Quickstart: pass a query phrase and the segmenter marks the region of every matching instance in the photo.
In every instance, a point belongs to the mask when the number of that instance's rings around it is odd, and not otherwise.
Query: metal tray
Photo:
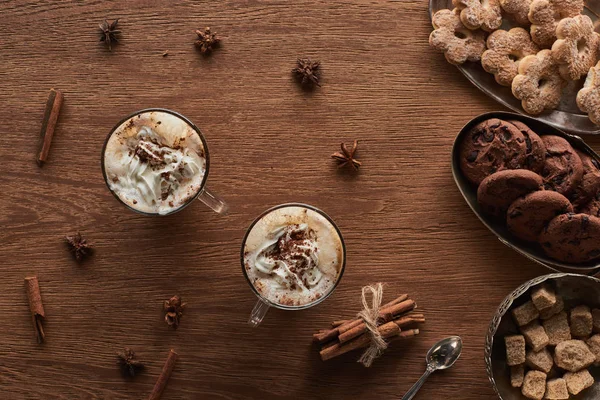
[[[592,123],[585,114],[578,109],[575,99],[577,93],[585,81],[585,77],[578,81],[571,82],[564,90],[561,102],[556,110],[540,114],[537,118],[559,129],[578,134],[600,134],[600,127]],[[457,67],[467,78],[472,83],[487,95],[510,109],[521,114],[528,115],[521,107],[521,101],[513,96],[510,88],[499,85],[495,80],[493,75],[486,72],[479,62],[467,62]],[[589,15],[596,26],[600,10],[600,0],[586,0],[583,14]],[[453,9],[452,0],[429,0],[429,18],[437,11],[444,9]],[[501,29],[508,29],[512,27],[506,18]]]
[[[484,355],[488,377],[497,395],[503,400],[527,400],[522,394],[520,388],[513,388],[510,383],[510,371],[506,363],[506,355],[503,337],[507,335],[516,334],[520,331],[508,312],[512,309],[529,301],[530,289],[545,282],[549,283],[555,288],[556,292],[564,298],[566,307],[572,307],[583,303],[593,308],[600,308],[600,280],[596,278],[573,274],[551,274],[538,277],[526,282],[505,298],[499,307],[490,324],[486,338]],[[576,396],[571,396],[571,400],[591,400],[600,398],[600,367],[594,367],[589,369],[595,380],[594,385]]]
[[[580,137],[566,133],[546,123],[524,115],[508,112],[490,112],[478,116],[471,120],[461,129],[454,142],[452,150],[452,173],[457,186],[467,203],[475,214],[488,229],[496,235],[501,242],[531,260],[555,271],[564,272],[574,272],[582,274],[594,275],[600,272],[600,259],[586,263],[576,264],[565,263],[554,260],[546,255],[540,245],[523,241],[517,238],[510,233],[504,223],[488,216],[481,209],[477,201],[477,187],[469,182],[464,176],[460,168],[459,152],[458,148],[463,136],[469,132],[474,126],[483,121],[492,118],[498,118],[504,120],[518,120],[529,126],[534,132],[544,135],[556,135],[565,138],[573,147],[586,153],[600,162],[600,156],[593,151]]]

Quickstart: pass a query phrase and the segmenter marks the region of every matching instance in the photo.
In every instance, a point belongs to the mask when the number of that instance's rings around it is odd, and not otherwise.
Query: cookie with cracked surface
[[[544,144],[540,137],[524,123],[516,120],[509,120],[508,122],[516,126],[524,136],[526,144],[526,159],[525,168],[540,174],[543,167],[545,160],[546,149]]]
[[[543,186],[543,181],[540,175],[525,169],[517,169],[515,170],[505,170],[497,172],[485,178],[478,187],[477,194],[478,202],[484,211],[492,216],[501,217],[505,214],[510,205],[517,199],[533,191],[541,190]]]
[[[571,201],[576,208],[579,208],[593,199],[600,191],[600,164],[596,159],[585,153],[576,149],[576,152],[582,162],[583,168],[583,176],[580,185],[576,187],[571,197]]]
[[[547,255],[557,260],[570,263],[580,263],[590,261],[600,257],[600,218],[584,214],[563,214],[554,218],[542,232],[539,239],[542,246]]]
[[[470,30],[462,23],[457,9],[451,10],[440,10],[433,15],[432,22],[434,29],[431,33],[429,39],[430,45],[438,51],[443,52],[448,62],[455,65],[460,65],[467,61],[479,61],[485,49],[485,33],[481,30]]]
[[[598,192],[592,200],[586,204],[579,208],[578,212],[598,217],[600,217],[600,192]]]
[[[509,231],[519,238],[526,241],[536,241],[544,228],[549,222],[557,216],[566,213],[573,212],[573,207],[568,199],[559,193],[553,191],[543,190],[530,193],[523,197],[515,200],[508,209],[506,216],[506,220]]]
[[[487,176],[499,171],[509,169],[522,169],[525,162],[526,152],[526,144],[522,133],[513,125],[499,119],[494,118],[481,122],[471,129],[463,138],[460,144],[459,153],[461,170],[467,179],[478,186]]]
[[[535,115],[539,114],[545,110],[551,110],[556,108],[559,104],[563,87],[568,83],[559,75],[559,67],[550,50],[545,49],[539,52],[535,55],[530,55],[523,58],[520,62],[518,68],[518,74],[513,80],[511,87],[513,95],[520,100],[523,108],[527,113]]]
[[[487,46],[487,50],[483,53],[481,60],[482,66],[485,71],[494,74],[495,79],[500,85],[507,86],[511,86],[513,79],[518,73],[518,65],[525,56],[537,54],[539,50],[538,46],[532,41],[528,31],[522,28],[518,27],[508,31],[502,30],[497,30],[490,34],[486,42]]]
[[[557,191],[568,198],[580,184],[583,176],[583,165],[580,158],[568,141],[561,137],[553,135],[545,135],[541,137],[546,149],[546,155],[544,165],[542,169],[541,174],[544,180],[545,189]]]

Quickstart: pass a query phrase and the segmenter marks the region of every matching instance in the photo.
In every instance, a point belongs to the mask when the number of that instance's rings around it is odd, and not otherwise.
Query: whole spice
[[[324,329],[313,335],[313,341],[321,345],[320,355],[323,361],[327,360],[360,348],[367,348],[359,361],[368,367],[373,361],[387,346],[385,339],[392,340],[396,338],[409,338],[419,334],[419,329],[406,329],[425,322],[424,315],[413,311],[416,307],[416,303],[405,294],[401,295],[389,302],[381,305],[382,283],[376,286],[363,288],[363,304],[366,308],[353,319],[333,321],[331,329]],[[370,289],[377,301],[373,300],[373,306],[369,307],[365,295]],[[379,339],[382,343],[378,344]]]
[[[106,20],[101,24],[99,26],[101,33],[100,41],[104,42],[108,47],[110,52],[112,49],[112,42],[118,43],[118,36],[120,35],[121,31],[117,29],[117,26],[119,19],[117,19],[110,23]]]
[[[42,166],[47,160],[48,155],[59,115],[63,100],[63,94],[59,90],[51,89],[47,101],[42,124],[41,133],[40,149],[36,160],[39,166]]]
[[[171,349],[169,355],[153,389],[149,397],[149,400],[158,400],[161,396],[166,387],[167,383],[174,368],[178,355],[175,351]]]
[[[82,260],[93,252],[92,245],[85,240],[79,232],[73,236],[66,236],[65,240],[70,250],[74,255],[75,259],[79,262],[83,261]]]
[[[182,303],[181,297],[177,295],[164,302],[164,309],[166,313],[165,318],[166,323],[176,329],[178,328],[183,311],[187,303]]]
[[[202,54],[209,54],[212,50],[220,45],[220,38],[217,37],[216,33],[212,32],[210,27],[207,27],[203,30],[196,30],[195,32],[198,37],[195,44],[199,49]]]
[[[342,167],[346,165],[350,165],[353,169],[358,170],[362,163],[355,158],[355,154],[357,149],[358,144],[358,140],[355,140],[351,149],[349,150],[345,144],[341,142],[341,152],[332,153],[331,157],[339,163],[339,167]]]
[[[45,335],[42,324],[45,319],[45,314],[41,298],[38,280],[36,276],[25,278],[25,284],[28,301],[31,313],[37,341],[39,343],[43,343],[45,339]]]
[[[309,86],[315,85],[320,86],[319,80],[320,76],[320,70],[319,72],[320,62],[318,61],[313,61],[308,58],[304,59],[297,59],[297,65],[293,70],[292,68],[292,72],[296,77],[297,79],[302,85]]]
[[[129,348],[125,348],[123,352],[117,352],[118,360],[118,364],[124,377],[133,377],[137,374],[144,369],[144,365],[139,361],[135,359],[135,352]]]

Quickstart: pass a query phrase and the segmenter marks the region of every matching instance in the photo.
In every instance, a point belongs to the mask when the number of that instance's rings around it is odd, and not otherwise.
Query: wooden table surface
[[[494,396],[484,370],[483,347],[488,323],[502,299],[522,282],[548,271],[507,249],[474,216],[452,181],[449,150],[460,127],[477,114],[503,108],[480,92],[428,45],[429,25],[426,0],[378,1],[272,1],[250,0],[168,2],[125,1],[51,2],[32,0],[0,2],[0,105],[2,112],[0,151],[0,274],[0,397],[7,399],[142,399],[149,394],[171,347],[181,355],[162,399],[399,399],[423,373],[425,352],[438,339],[456,333],[464,338],[464,353],[453,369],[432,376],[417,399],[488,399]],[[212,163],[209,186],[228,201],[231,213],[221,217],[199,202],[172,216],[157,219],[137,215],[118,203],[106,188],[100,168],[100,148],[113,125],[127,114],[146,107],[166,107],[183,113],[203,129],[209,143]],[[310,203],[329,213],[342,230],[347,248],[347,265],[343,280],[331,298],[315,308],[299,312],[270,311],[261,327],[251,330],[245,323],[256,299],[240,271],[239,248],[247,226],[267,207],[290,201]],[[420,336],[409,342],[397,343],[368,370],[356,363],[356,352],[323,364],[311,342],[311,334],[334,319],[358,312],[361,286],[385,281],[387,297],[404,292],[412,294],[428,319]],[[47,164],[41,169],[34,163],[45,100],[51,87],[64,91],[65,102]],[[37,274],[47,315],[45,345],[36,345],[22,278]],[[299,90],[290,73],[297,57],[308,56],[322,61],[322,87],[310,93]],[[344,141],[360,140],[359,155],[364,164],[358,175],[336,170],[329,156]],[[148,368],[134,380],[125,381],[117,370],[115,352],[126,346],[134,349]],[[95,244],[96,254],[79,267],[67,251],[62,237],[79,231]],[[202,57],[193,46],[195,28],[210,26],[221,35],[223,45],[210,57]],[[169,330],[163,320],[162,302],[177,293],[189,304],[178,331]],[[98,24],[105,18],[121,18],[122,42],[110,52],[98,42]],[[600,150],[600,140],[588,140]]]

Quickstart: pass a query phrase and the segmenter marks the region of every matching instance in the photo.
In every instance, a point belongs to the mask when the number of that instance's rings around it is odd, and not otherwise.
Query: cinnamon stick
[[[382,322],[388,322],[398,315],[411,310],[415,308],[416,305],[414,301],[409,299],[381,310],[379,315]],[[350,329],[343,332],[341,327],[339,328],[340,332],[338,339],[339,339],[340,343],[345,343],[361,335],[367,331],[367,325],[360,319],[357,324]]]
[[[371,344],[371,339],[370,335],[363,335],[345,344],[337,343],[329,347],[322,349],[320,353],[322,360],[325,361],[338,356],[357,349],[367,347]],[[379,326],[378,330],[382,337],[382,338],[386,339],[394,336],[398,336],[401,332],[400,328],[393,322],[389,322]]]
[[[407,316],[393,321],[396,325],[398,325],[401,329],[414,324],[422,323],[426,322],[424,317],[415,317]]]
[[[39,166],[42,166],[47,160],[48,155],[54,132],[60,111],[63,101],[63,94],[59,90],[51,89],[46,105],[41,130],[40,149],[36,160]]]
[[[390,340],[400,339],[404,338],[408,338],[416,336],[420,333],[420,330],[418,329],[409,329],[411,330],[406,330],[401,332],[396,336],[391,338]]]
[[[403,294],[401,295],[395,299],[387,303],[386,303],[382,306],[379,308],[387,308],[399,303],[400,303],[408,299],[408,294]]]
[[[336,320],[338,321],[333,321],[331,325],[332,328],[336,328],[348,322],[348,320]]]
[[[339,335],[339,328],[335,328],[333,329],[321,331],[319,333],[313,334],[313,341],[317,343],[324,343],[334,339]]]
[[[175,351],[171,349],[168,357],[164,365],[160,375],[149,397],[149,400],[159,400],[166,386],[175,365],[178,355]]]
[[[324,343],[332,340],[344,333],[352,329],[354,329],[362,325],[361,329],[366,329],[366,326],[360,317],[343,321],[335,321],[331,324],[333,329],[322,331],[316,334],[313,334],[313,341],[319,343]],[[401,313],[403,309],[411,304],[414,305],[414,301],[408,299],[408,294],[402,294],[393,300],[383,305],[380,309],[380,316],[383,322],[389,322],[393,317],[392,313]],[[410,303],[405,303],[406,300]],[[400,304],[404,304],[401,307]]]
[[[42,324],[45,318],[45,314],[41,297],[37,276],[25,277],[25,286],[35,332],[37,342],[41,344],[45,339],[45,335]]]
[[[416,305],[414,301],[409,299],[407,295],[403,295],[388,303],[387,303],[380,307],[379,318],[386,322],[392,319],[392,315],[395,315],[408,310],[412,310]],[[354,328],[355,328],[363,323],[362,319],[358,318],[347,323],[342,325],[338,328],[340,333],[341,334]]]

